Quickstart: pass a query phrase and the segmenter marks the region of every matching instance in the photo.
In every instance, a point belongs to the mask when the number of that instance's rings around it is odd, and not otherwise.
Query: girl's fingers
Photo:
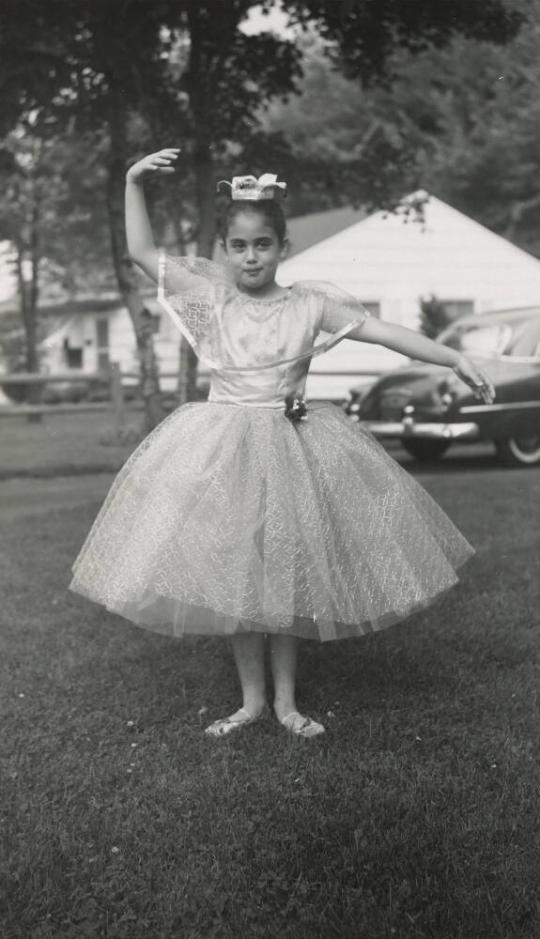
[[[496,396],[495,389],[490,379],[479,368],[474,368],[464,374],[463,378],[470,386],[475,396],[486,403],[492,402]]]
[[[485,403],[489,403],[494,400],[496,395],[494,387],[490,381],[483,376],[481,376],[481,380],[484,384],[483,383],[483,387],[475,389],[477,394]]]
[[[142,162],[146,162],[147,166],[152,169],[158,166],[164,166],[168,165],[179,156],[180,150],[166,149],[150,155]]]
[[[495,389],[492,383],[488,377],[484,374],[480,372],[480,380],[483,384],[485,386],[484,390],[490,395],[495,396]]]

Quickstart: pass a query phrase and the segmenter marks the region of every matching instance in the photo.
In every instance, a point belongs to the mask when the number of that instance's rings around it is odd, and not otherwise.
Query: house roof
[[[321,242],[347,228],[360,222],[368,216],[364,210],[359,210],[349,207],[334,209],[310,214],[289,219],[287,223],[290,247],[289,257],[292,257],[314,245]]]
[[[540,294],[540,260],[431,194],[418,191],[406,197],[401,201],[415,203],[420,195],[425,200],[423,221],[403,213],[376,212],[362,218],[286,259],[280,267],[281,283],[324,278],[327,271],[333,282],[364,299],[400,304],[407,298],[416,305],[419,297],[431,293],[449,300],[469,299],[478,300],[485,308],[536,303]]]

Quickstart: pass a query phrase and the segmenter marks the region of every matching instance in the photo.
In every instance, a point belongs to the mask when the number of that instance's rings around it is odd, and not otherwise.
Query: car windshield
[[[511,323],[505,322],[485,324],[462,324],[456,323],[439,334],[436,340],[464,354],[495,355],[503,354],[519,356],[540,354],[540,314],[534,318],[516,320]]]
[[[511,340],[506,351],[510,355],[521,356],[540,355],[540,316],[531,322],[530,320],[515,326]]]

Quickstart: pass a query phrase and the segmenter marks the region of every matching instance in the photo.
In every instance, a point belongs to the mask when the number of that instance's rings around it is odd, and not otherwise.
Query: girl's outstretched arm
[[[174,174],[173,162],[178,158],[179,149],[168,148],[149,155],[136,163],[129,169],[126,175],[125,204],[125,218],[127,245],[130,257],[143,271],[156,281],[158,277],[158,252],[156,248],[146,205],[143,180],[146,175]]]
[[[370,316],[365,322],[348,333],[347,338],[381,345],[415,359],[449,367],[488,404],[495,399],[495,390],[489,378],[466,356],[411,329],[392,323],[385,322]]]

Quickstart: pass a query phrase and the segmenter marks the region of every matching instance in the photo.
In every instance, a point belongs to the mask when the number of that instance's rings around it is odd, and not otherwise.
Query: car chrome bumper
[[[416,422],[410,418],[405,418],[399,421],[364,420],[360,419],[360,423],[373,433],[375,437],[394,438],[446,439],[451,440],[468,439],[473,440],[479,438],[479,426],[473,422],[448,423],[440,422]]]

